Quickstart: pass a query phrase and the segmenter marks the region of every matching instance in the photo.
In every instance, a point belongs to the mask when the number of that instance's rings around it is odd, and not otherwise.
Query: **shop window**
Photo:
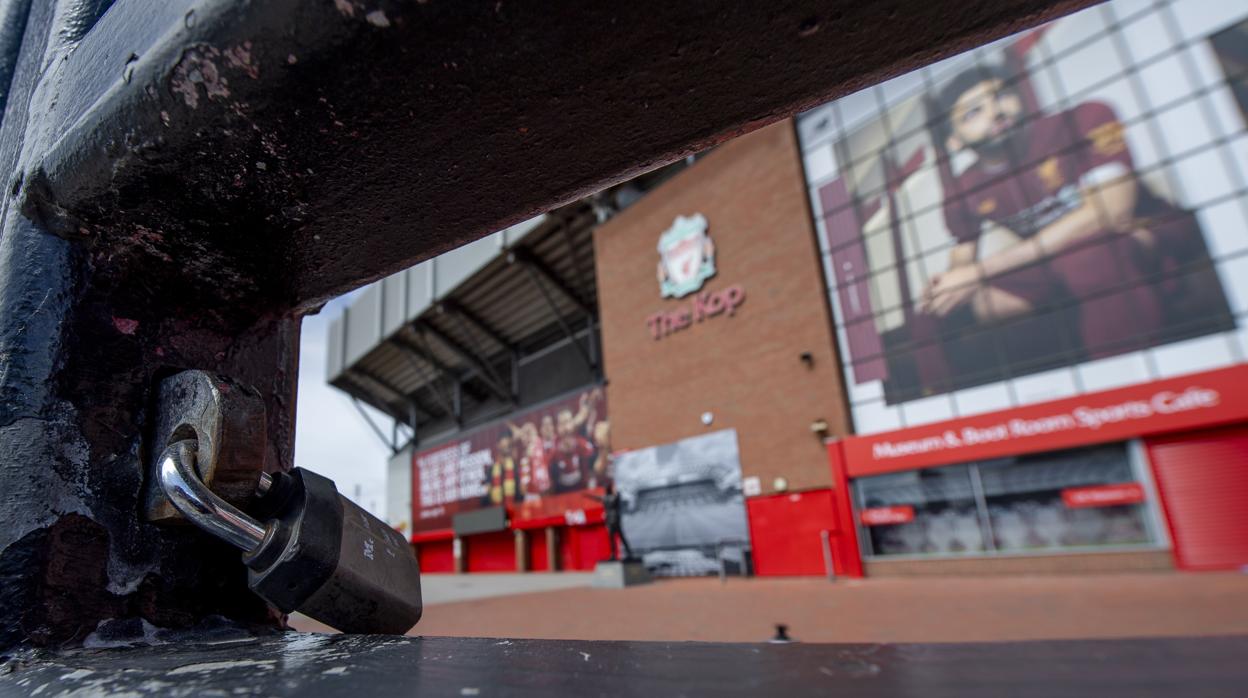
[[[860,506],[860,518],[869,537],[870,549],[875,555],[959,554],[984,551],[984,539],[979,522],[975,496],[967,466],[960,465],[863,478],[856,482]]]
[[[1153,514],[1126,442],[1089,448],[1039,454],[861,478],[854,482],[862,541],[869,555],[880,557],[899,556],[1003,554],[1124,548],[1155,545]]]
[[[1007,552],[1022,552],[1093,546],[1124,546],[1150,543],[1142,487],[1135,481],[1125,444],[1115,444],[1111,446],[1014,458],[977,465],[995,549]]]

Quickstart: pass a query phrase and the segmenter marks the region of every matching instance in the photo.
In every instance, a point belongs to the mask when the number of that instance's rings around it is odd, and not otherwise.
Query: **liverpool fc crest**
[[[660,285],[662,297],[681,298],[700,289],[705,281],[715,275],[714,245],[707,232],[708,224],[705,216],[699,213],[692,216],[678,216],[670,228],[661,234],[657,247],[660,257],[657,274]]]

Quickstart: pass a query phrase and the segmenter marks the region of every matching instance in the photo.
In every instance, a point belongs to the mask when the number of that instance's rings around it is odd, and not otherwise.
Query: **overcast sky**
[[[326,379],[327,334],[330,320],[341,315],[342,309],[354,297],[354,293],[331,301],[316,315],[307,316],[303,321],[300,358],[296,430],[295,464],[332,479],[341,493],[384,520],[386,513],[386,465],[390,452],[359,414],[346,394],[328,385]],[[366,407],[376,423],[388,436],[391,423],[389,419]]]

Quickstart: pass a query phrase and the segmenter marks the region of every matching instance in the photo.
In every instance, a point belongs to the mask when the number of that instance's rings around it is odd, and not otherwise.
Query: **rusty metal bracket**
[[[166,378],[159,384],[155,424],[147,453],[147,473],[144,501],[144,516],[150,522],[168,523],[184,519],[161,488],[158,477],[160,456],[168,445],[180,440],[193,439],[196,443],[196,461],[200,477],[212,492],[234,506],[243,506],[255,493],[263,470],[266,429],[264,405],[258,392],[218,375],[198,370],[188,370]]]

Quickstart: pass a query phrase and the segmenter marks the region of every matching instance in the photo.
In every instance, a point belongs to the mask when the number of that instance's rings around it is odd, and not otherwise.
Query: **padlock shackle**
[[[192,441],[180,441],[170,445],[161,455],[159,474],[161,487],[176,509],[197,527],[249,553],[259,548],[267,533],[266,527],[251,517],[240,511],[217,496],[200,480],[194,465],[194,447]]]

